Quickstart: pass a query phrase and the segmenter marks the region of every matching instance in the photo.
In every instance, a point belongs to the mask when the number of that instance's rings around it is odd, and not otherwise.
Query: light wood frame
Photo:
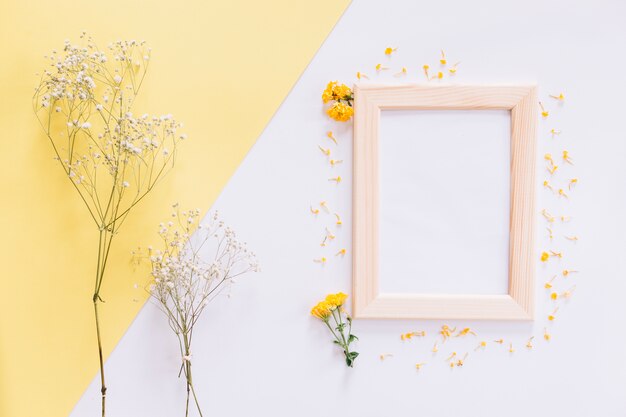
[[[532,320],[534,308],[534,266],[533,247],[537,108],[538,104],[536,86],[486,86],[356,85],[354,89],[353,190],[353,314],[355,318],[418,319],[465,319]],[[487,110],[508,109],[511,115],[511,154],[509,272],[509,292],[502,295],[467,295],[379,293],[379,121],[382,110]]]

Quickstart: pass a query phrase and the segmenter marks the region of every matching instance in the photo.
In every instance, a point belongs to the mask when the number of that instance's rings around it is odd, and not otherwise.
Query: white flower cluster
[[[147,70],[151,50],[141,41],[116,41],[103,51],[96,46],[91,37],[84,32],[81,36],[82,45],[74,45],[67,40],[61,52],[53,51],[49,58],[49,67],[44,71],[33,102],[35,112],[56,153],[56,157],[80,193],[97,223],[109,224],[117,218],[107,219],[103,217],[124,213],[145,195],[174,163],[176,144],[187,136],[178,132],[183,126],[170,115],[154,116],[146,114],[134,116],[132,107]],[[109,174],[105,177],[98,174],[103,171]]]
[[[199,224],[200,210],[193,210],[180,212],[174,204],[173,220],[159,225],[159,234],[164,244],[164,249],[151,253],[152,275],[154,280],[150,287],[150,293],[168,317],[171,326],[177,334],[189,332],[209,301],[217,295],[238,277],[246,273],[259,271],[255,255],[247,249],[246,245],[238,240],[234,231],[218,219],[217,213],[213,214],[210,225]]]

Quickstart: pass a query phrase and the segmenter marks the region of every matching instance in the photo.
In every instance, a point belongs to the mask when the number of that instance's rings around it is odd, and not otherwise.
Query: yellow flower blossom
[[[334,100],[347,100],[352,99],[353,92],[349,87],[344,84],[340,84],[336,81],[330,81],[325,89],[322,94],[322,99],[324,103],[327,103]]]
[[[336,102],[327,110],[327,114],[333,119],[337,121],[345,122],[351,119],[354,114],[354,108],[346,104],[340,102]]]
[[[321,301],[316,305],[312,308],[311,313],[313,316],[318,318],[322,320],[326,320],[330,317],[331,313],[331,304],[325,301]]]
[[[347,294],[340,292],[339,293],[327,295],[324,302],[328,304],[331,308],[330,309],[332,310],[336,308],[341,307],[344,303],[348,296]]]

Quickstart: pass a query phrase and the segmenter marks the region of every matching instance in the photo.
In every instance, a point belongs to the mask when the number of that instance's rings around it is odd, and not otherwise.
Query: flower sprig
[[[336,81],[330,81],[322,94],[322,99],[324,103],[333,102],[326,112],[333,120],[344,122],[349,121],[354,114],[353,103],[353,90],[344,84],[340,84]]]
[[[345,356],[345,362],[348,367],[353,367],[355,359],[358,357],[359,353],[354,351],[350,351],[350,344],[359,339],[356,335],[352,334],[352,318],[345,311],[342,307],[348,297],[345,293],[339,292],[339,293],[327,295],[325,299],[314,306],[310,313],[324,322],[334,337],[333,343],[341,347]],[[331,324],[331,317],[334,323],[335,324]]]
[[[188,415],[190,399],[192,396],[200,416],[202,414],[192,379],[192,352],[191,347],[194,327],[210,301],[235,282],[235,278],[259,270],[255,254],[248,249],[246,245],[238,240],[234,231],[220,220],[215,212],[207,223],[200,223],[200,210],[180,211],[176,203],[171,214],[173,220],[159,225],[159,235],[162,241],[162,249],[149,251],[153,280],[149,286],[149,294],[166,316],[170,327],[178,338],[181,358],[181,373],[185,374],[187,391],[186,408],[186,416]]]

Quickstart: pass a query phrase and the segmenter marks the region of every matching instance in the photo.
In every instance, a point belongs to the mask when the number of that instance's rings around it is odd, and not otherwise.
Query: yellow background
[[[147,1],[39,1],[1,0],[0,9],[0,124],[3,145],[0,154],[1,218],[0,329],[0,417],[42,417],[67,415],[98,370],[91,298],[95,264],[97,233],[84,207],[52,157],[52,151],[31,110],[31,96],[44,62],[43,55],[62,47],[65,37],[77,42],[80,32],[87,29],[101,46],[118,39],[146,39],[153,48],[151,65],[135,112],[170,113],[183,122],[190,139],[182,144],[175,169],[132,215],[116,242],[103,287],[104,346],[109,354],[142,305],[146,294],[132,285],[146,277],[131,273],[130,251],[138,245],[155,241],[156,224],[167,216],[170,202],[179,201],[182,206],[208,209],[346,7],[349,0],[283,1]],[[108,381],[111,396],[116,382]]]

